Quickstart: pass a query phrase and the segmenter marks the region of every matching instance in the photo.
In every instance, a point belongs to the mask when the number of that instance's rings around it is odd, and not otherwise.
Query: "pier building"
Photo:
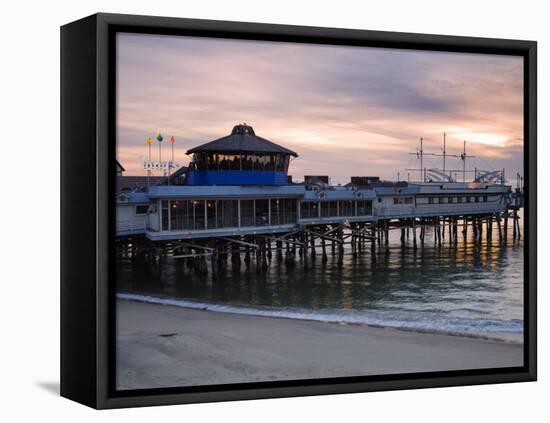
[[[117,216],[116,235],[120,238],[141,236],[153,245],[177,245],[188,252],[180,257],[196,254],[217,255],[219,245],[233,244],[238,255],[241,248],[271,251],[271,244],[275,241],[278,252],[285,245],[315,254],[316,240],[320,242],[325,257],[327,242],[342,251],[344,244],[351,243],[355,254],[360,245],[370,241],[372,250],[381,238],[387,238],[389,229],[412,230],[416,248],[417,229],[422,243],[426,227],[433,228],[441,244],[441,229],[448,225],[451,236],[457,233],[457,227],[472,225],[477,237],[482,233],[482,224],[486,224],[488,237],[495,221],[501,238],[508,227],[508,217],[513,219],[514,236],[520,236],[517,210],[519,194],[503,183],[487,182],[459,182],[446,180],[426,182],[382,181],[376,177],[354,177],[344,186],[329,184],[327,176],[307,177],[303,183],[293,183],[287,172],[292,158],[299,157],[297,153],[256,135],[252,126],[241,124],[235,126],[229,135],[188,150],[192,158],[191,163],[160,183],[117,193]]]

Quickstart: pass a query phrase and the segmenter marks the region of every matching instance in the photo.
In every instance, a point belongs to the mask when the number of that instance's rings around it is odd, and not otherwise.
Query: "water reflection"
[[[355,260],[347,247],[343,265],[338,267],[337,256],[329,255],[325,263],[317,253],[317,259],[307,258],[307,263],[297,255],[295,267],[288,267],[273,256],[266,274],[257,274],[253,261],[248,268],[243,261],[240,271],[234,273],[229,259],[227,266],[219,268],[215,279],[210,271],[207,276],[192,272],[177,259],[166,258],[162,268],[126,258],[118,259],[117,288],[119,292],[128,292],[244,307],[291,311],[311,318],[331,316],[339,320],[448,332],[492,336],[518,341],[522,339],[523,327],[523,240],[512,240],[511,233],[505,241],[499,243],[498,232],[494,231],[491,242],[484,236],[481,244],[475,242],[470,229],[465,240],[460,230],[457,242],[451,244],[447,233],[440,247],[434,240],[433,230],[428,229],[423,247],[419,241],[417,250],[413,248],[412,235],[402,248],[399,231],[390,231],[389,245],[379,244],[374,262],[367,245]]]

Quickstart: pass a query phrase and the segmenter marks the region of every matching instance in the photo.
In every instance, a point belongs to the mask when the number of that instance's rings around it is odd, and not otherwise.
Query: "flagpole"
[[[150,185],[150,176],[151,172],[150,168],[151,164],[151,147],[153,143],[152,139],[149,137],[146,142],[148,146],[148,153],[149,164],[147,170],[147,185],[149,191]]]
[[[174,162],[174,151],[175,137],[173,136],[172,135],[170,139],[171,147],[171,153],[172,155],[170,164],[169,162],[168,171],[169,176],[168,180],[168,184],[170,184],[171,170],[172,167]]]
[[[159,142],[159,166],[162,168],[161,148],[163,139],[162,135],[159,133],[157,137],[157,141]]]

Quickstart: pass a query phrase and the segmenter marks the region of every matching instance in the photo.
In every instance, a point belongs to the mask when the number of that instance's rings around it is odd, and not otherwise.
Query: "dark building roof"
[[[177,181],[177,180],[185,175],[189,167],[185,166],[180,167],[180,168],[170,175],[169,180],[170,178],[170,183],[178,182]]]
[[[256,153],[277,153],[291,155],[297,157],[297,153],[256,135],[252,127],[245,124],[241,124],[234,127],[230,135],[218,139],[191,149],[187,151],[187,154],[198,152],[237,153],[235,152]]]
[[[136,190],[139,191],[145,188],[149,185],[152,186],[158,185],[166,181],[168,178],[161,176],[150,176],[148,181],[148,176],[117,176],[116,181],[116,192],[118,193],[122,191],[132,191]]]
[[[304,178],[304,182],[307,184],[311,183],[312,184],[316,184],[314,183],[321,182],[327,184],[329,183],[329,176],[325,175],[305,175]]]
[[[180,176],[184,174],[185,174],[188,169],[188,167],[186,166],[181,166],[180,168],[170,175],[171,178],[175,178]]]
[[[116,161],[116,170],[117,172],[121,172],[125,171],[125,169],[120,163],[117,159]]]

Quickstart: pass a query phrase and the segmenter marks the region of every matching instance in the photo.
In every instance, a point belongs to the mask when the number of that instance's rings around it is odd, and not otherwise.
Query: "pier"
[[[165,182],[142,189],[117,192],[117,254],[161,267],[164,260],[177,260],[184,269],[201,274],[211,273],[213,277],[230,262],[233,270],[238,273],[243,266],[258,273],[265,272],[274,261],[289,267],[301,266],[307,270],[309,261],[320,260],[325,264],[332,256],[339,267],[343,264],[345,256],[357,257],[368,254],[374,263],[380,254],[389,254],[388,244],[390,233],[398,232],[402,249],[443,248],[456,246],[460,237],[466,241],[470,236],[475,243],[507,243],[511,230],[513,242],[522,237],[519,212],[523,205],[522,187],[513,188],[504,183],[504,172],[475,172],[475,180],[458,182],[436,170],[422,171],[422,182],[383,181],[376,177],[354,176],[347,185],[330,185],[328,175],[306,176],[303,183],[294,183],[288,173],[290,161],[297,153],[257,136],[252,127],[242,124],[234,127],[230,135],[189,150],[193,158],[189,165],[164,178]],[[427,233],[431,234],[431,246],[427,240]]]

